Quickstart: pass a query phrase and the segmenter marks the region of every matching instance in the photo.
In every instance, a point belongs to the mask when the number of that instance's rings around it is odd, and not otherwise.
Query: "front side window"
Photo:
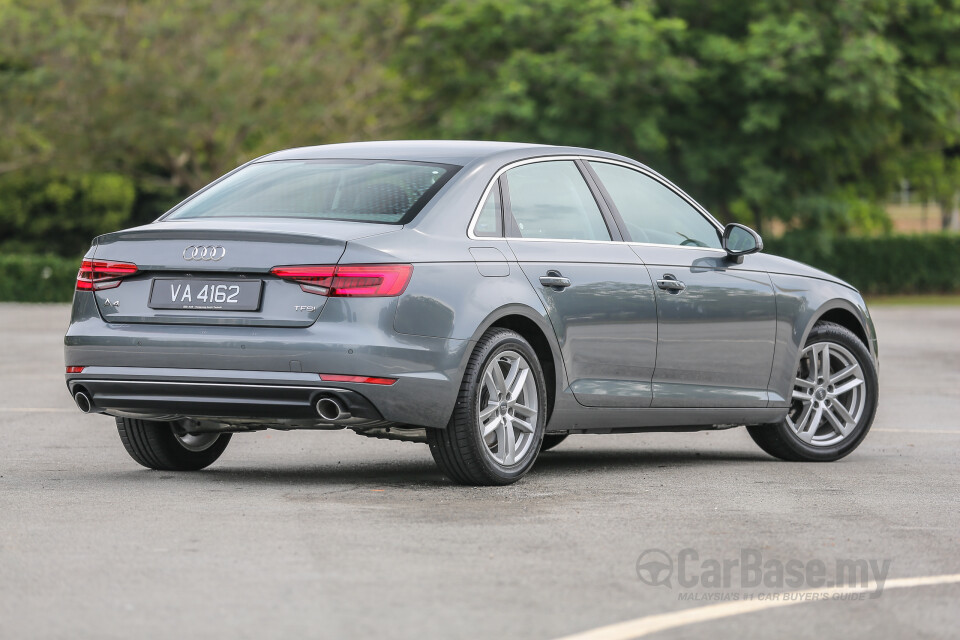
[[[273,218],[303,218],[397,224],[411,220],[458,168],[453,166],[393,161],[312,160],[291,160],[287,161],[269,161],[252,164],[223,179],[167,216],[165,220],[222,217]]]
[[[586,240],[603,241],[611,238],[598,205],[579,170],[573,161],[543,161],[519,166],[506,172],[502,179],[509,197],[509,206],[513,221],[509,236],[525,238]]]
[[[624,222],[633,242],[713,248],[721,249],[720,238],[716,228],[701,213],[675,192],[656,180],[640,172],[618,165],[590,160],[590,165],[599,177]]]

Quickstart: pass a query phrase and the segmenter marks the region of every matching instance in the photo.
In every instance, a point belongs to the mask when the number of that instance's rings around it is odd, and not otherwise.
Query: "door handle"
[[[657,280],[657,285],[660,289],[669,291],[672,293],[678,293],[686,289],[686,284],[676,279],[676,277],[671,274],[664,274],[663,278]]]
[[[540,282],[544,287],[549,287],[559,291],[567,287],[571,286],[571,281],[567,278],[563,277],[559,271],[553,270],[549,270],[546,275],[538,277]]]

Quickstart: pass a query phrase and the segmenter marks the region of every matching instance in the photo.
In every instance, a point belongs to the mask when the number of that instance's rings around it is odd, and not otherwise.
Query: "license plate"
[[[251,281],[192,279],[154,279],[148,306],[154,309],[168,309],[206,311],[254,311],[259,310],[262,285],[261,280]]]

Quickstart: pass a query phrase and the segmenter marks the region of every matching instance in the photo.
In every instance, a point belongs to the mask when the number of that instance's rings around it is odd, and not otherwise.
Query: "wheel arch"
[[[817,323],[824,322],[831,322],[846,328],[855,334],[863,343],[869,352],[875,356],[873,344],[864,311],[858,308],[849,301],[842,299],[832,299],[821,305],[817,312],[813,314],[807,326],[800,342],[801,346],[805,344],[810,332]]]
[[[477,330],[472,339],[476,341],[487,331],[492,328],[505,328],[516,332],[529,342],[537,355],[541,365],[547,386],[548,423],[553,412],[557,397],[566,378],[561,354],[552,327],[544,317],[532,309],[523,305],[508,305],[498,309],[487,317]]]
[[[816,323],[826,321],[833,322],[850,330],[866,347],[877,365],[878,361],[876,333],[867,308],[862,298],[856,291],[842,285],[812,278],[782,274],[772,274],[771,279],[777,294],[778,329],[776,335],[777,342],[769,386],[771,406],[787,405],[801,351]]]
[[[786,421],[772,425],[756,425],[747,427],[749,434],[764,451],[781,459],[795,461],[831,461],[844,457],[856,448],[869,429],[875,414],[879,389],[876,365],[876,334],[867,309],[861,298],[857,297],[851,300],[840,298],[827,300],[818,307],[814,306],[809,307],[804,321],[802,338],[796,356],[799,361],[814,329],[819,324],[828,322],[847,329],[865,349],[868,359],[865,367],[864,380],[873,379],[873,393],[865,396],[866,417],[857,417],[859,430],[862,425],[861,420],[866,419],[866,426],[850,440],[842,440],[836,444],[828,444],[829,449],[805,451],[803,447],[790,445],[792,438],[787,432],[790,426]]]

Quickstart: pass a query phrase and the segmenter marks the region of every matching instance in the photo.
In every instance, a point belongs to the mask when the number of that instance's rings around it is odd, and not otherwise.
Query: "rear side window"
[[[640,172],[621,166],[608,163],[591,161],[590,165],[600,178],[625,224],[632,240],[645,243],[715,248],[721,248],[720,239],[716,227],[682,197],[658,181]]]
[[[499,185],[499,181],[494,184],[481,209],[474,228],[474,235],[478,237],[502,237],[502,228],[501,224],[502,220],[501,197]]]
[[[588,240],[603,241],[611,238],[598,205],[577,166],[571,161],[543,161],[519,166],[506,172],[503,177],[506,192],[509,196],[509,209],[512,214],[513,224],[509,236],[525,238]]]
[[[459,167],[445,165],[392,161],[363,161],[339,160],[299,161],[269,161],[250,165],[220,181],[167,216],[165,220],[222,217],[280,218],[305,218],[400,224],[410,221]]]

